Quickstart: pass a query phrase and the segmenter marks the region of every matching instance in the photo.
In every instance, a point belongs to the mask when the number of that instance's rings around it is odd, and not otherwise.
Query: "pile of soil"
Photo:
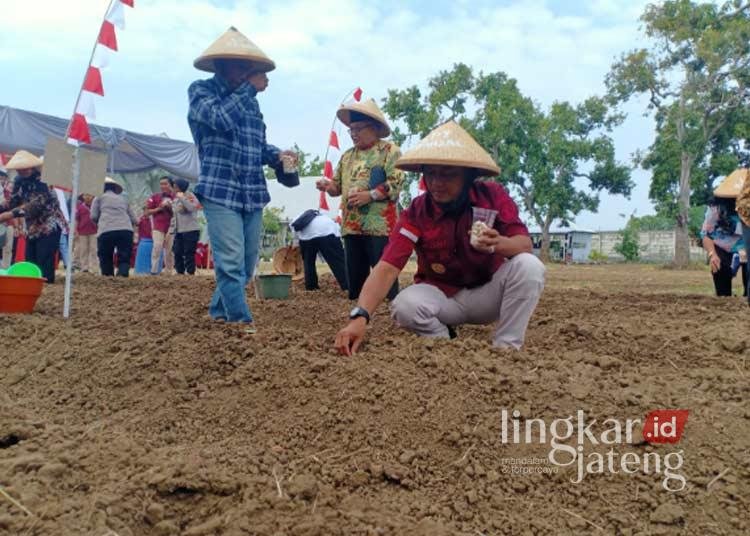
[[[296,286],[289,301],[250,301],[260,332],[249,336],[233,325],[212,323],[205,310],[214,285],[209,276],[112,279],[83,275],[76,278],[72,320],[61,320],[63,284],[48,285],[33,315],[0,317],[0,508],[0,534],[49,535],[323,535],[660,534],[748,534],[750,493],[749,314],[744,302],[703,296],[576,289],[555,287],[553,275],[529,328],[526,348],[518,353],[490,347],[491,327],[463,326],[453,341],[424,340],[396,329],[381,308],[362,352],[349,359],[332,353],[332,340],[351,306],[329,276],[323,277],[321,291],[309,293]],[[664,408],[690,409],[686,432],[678,445],[647,445],[639,435],[618,451],[662,453],[682,449],[687,487],[676,494],[664,490],[662,474],[590,474],[578,485],[573,466],[551,473],[511,474],[508,458],[547,457],[550,445],[510,445],[501,442],[501,410],[518,411],[520,419],[539,418],[548,422],[584,410],[588,419],[642,419],[649,411]],[[589,272],[607,282],[606,266]]]

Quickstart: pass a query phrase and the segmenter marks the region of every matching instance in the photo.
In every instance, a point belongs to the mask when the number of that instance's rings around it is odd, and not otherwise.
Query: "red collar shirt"
[[[426,283],[436,286],[448,296],[452,296],[462,289],[481,286],[489,282],[494,274],[506,260],[502,255],[479,252],[470,245],[470,233],[473,221],[472,207],[491,209],[498,212],[493,227],[503,236],[528,236],[528,228],[519,218],[518,207],[501,184],[492,182],[476,181],[469,192],[469,206],[459,215],[444,214],[437,204],[433,202],[429,194],[423,194],[414,199],[408,208],[402,212],[381,259],[399,269],[403,269],[415,249],[417,254],[418,267],[415,276],[415,283]]]
[[[97,234],[97,226],[91,218],[90,207],[83,202],[78,202],[77,206],[76,219],[77,235],[93,235]]]
[[[161,232],[165,234],[169,232],[173,213],[171,203],[158,212],[152,215],[152,230]],[[175,197],[171,194],[157,193],[151,196],[148,200],[147,205],[148,209],[154,209],[159,208],[165,199],[171,200]]]

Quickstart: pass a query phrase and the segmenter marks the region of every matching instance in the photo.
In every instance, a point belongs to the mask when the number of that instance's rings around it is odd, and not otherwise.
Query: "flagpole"
[[[69,318],[72,298],[73,258],[73,253],[77,220],[77,211],[78,195],[80,176],[80,143],[76,143],[73,154],[73,173],[71,201],[68,241],[68,262],[66,268],[63,316],[65,319]],[[99,35],[101,31],[102,25],[100,25],[90,56],[78,94],[71,119],[68,124],[64,138],[67,143],[70,132],[72,123],[78,108],[88,72],[94,57],[99,40]],[[110,0],[106,10],[102,19],[103,24],[112,7],[113,2],[121,0]]]
[[[329,133],[329,143],[328,143],[324,158],[324,164],[326,160],[327,161],[330,148],[330,132],[332,132],[335,126],[336,121],[338,117],[336,113],[335,113]],[[357,87],[346,94],[346,96],[342,99],[341,104],[344,104],[348,98],[356,92],[359,87]]]

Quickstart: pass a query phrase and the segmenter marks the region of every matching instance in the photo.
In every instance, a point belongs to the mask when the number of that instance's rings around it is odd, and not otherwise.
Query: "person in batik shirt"
[[[27,231],[26,260],[37,265],[48,283],[54,283],[55,275],[55,254],[59,247],[61,233],[67,233],[68,227],[60,208],[57,197],[41,179],[40,169],[42,165],[42,160],[26,151],[22,150],[16,153],[5,168],[16,170],[18,174],[9,202],[0,202],[0,223],[24,216]]]
[[[390,133],[390,128],[376,103],[371,99],[361,103],[355,102],[342,105],[337,114],[340,120],[348,127],[354,146],[343,154],[332,181],[324,179],[317,182],[318,189],[332,196],[343,195],[342,208],[342,233],[345,251],[349,299],[356,300],[372,268],[378,263],[398,218],[397,203],[401,190],[402,172],[395,168],[395,163],[401,155],[400,149],[396,144],[384,140]],[[396,281],[386,297],[390,300],[394,299],[399,289]]]

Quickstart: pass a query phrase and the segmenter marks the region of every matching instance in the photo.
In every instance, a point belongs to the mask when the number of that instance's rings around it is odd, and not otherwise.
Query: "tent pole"
[[[73,262],[73,243],[75,239],[76,223],[76,218],[80,172],[80,166],[79,147],[75,146],[74,150],[73,167],[73,177],[70,218],[68,241],[67,247],[68,251],[68,262],[66,268],[66,272],[64,296],[64,306],[63,317],[67,319],[70,315]]]

